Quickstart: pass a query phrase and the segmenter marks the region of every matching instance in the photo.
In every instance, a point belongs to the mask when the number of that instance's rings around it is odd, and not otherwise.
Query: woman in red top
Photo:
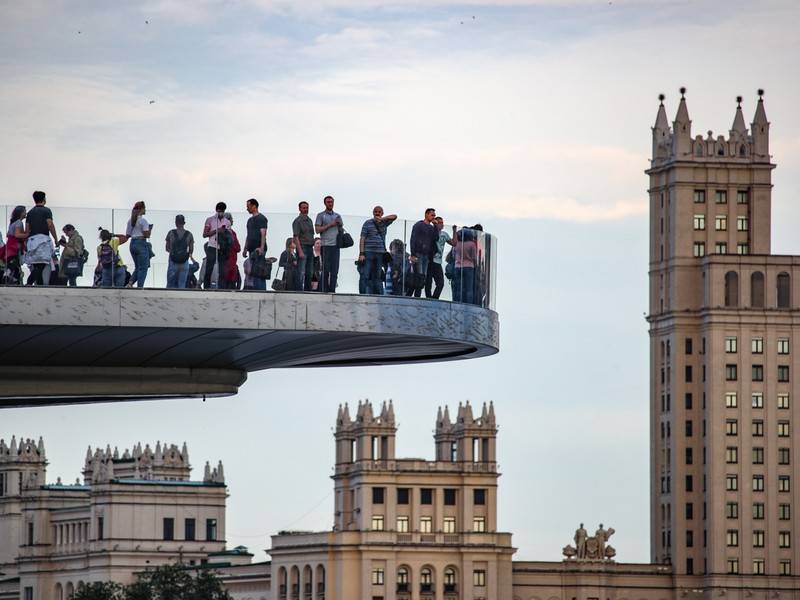
[[[241,248],[238,237],[231,226],[230,231],[232,238],[232,243],[225,259],[223,277],[224,289],[240,289],[241,285],[241,280],[239,271],[237,265],[237,258]],[[232,226],[233,222],[232,215],[226,211],[223,217],[229,220]]]

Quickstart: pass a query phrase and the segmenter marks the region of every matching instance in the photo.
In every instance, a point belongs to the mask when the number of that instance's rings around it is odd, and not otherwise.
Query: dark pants
[[[209,246],[205,247],[206,257],[206,267],[203,284],[204,289],[210,289],[211,278],[215,264],[216,264],[218,255],[218,250]],[[217,283],[217,289],[225,289],[224,272],[224,266],[225,260],[223,256],[219,256],[219,261]]]
[[[414,286],[409,289],[407,293],[408,296],[420,297],[425,284],[429,267],[429,263],[432,263],[429,256],[415,255],[416,261],[412,265],[412,271],[414,274]]]
[[[384,288],[381,276],[383,263],[383,252],[375,252],[367,251],[365,254],[365,261],[362,266],[359,289],[360,293],[365,294],[384,295]]]
[[[335,293],[337,284],[340,258],[340,249],[336,246],[321,246],[322,280],[320,287],[320,291],[324,293]]]
[[[43,263],[39,263],[31,265],[31,272],[27,280],[27,285],[44,285],[44,279],[43,275],[45,268],[47,265]]]
[[[429,265],[425,285],[425,294],[426,298],[432,298],[439,299],[444,285],[444,276],[442,266],[440,263],[431,262]],[[432,293],[431,289],[432,283],[436,283]]]
[[[309,291],[311,290],[311,283],[313,271],[314,258],[313,251],[313,245],[301,245],[304,256],[298,259],[297,276],[298,290]]]

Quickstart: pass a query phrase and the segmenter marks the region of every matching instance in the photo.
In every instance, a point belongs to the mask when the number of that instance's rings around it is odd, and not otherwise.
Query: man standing
[[[360,290],[367,294],[384,295],[383,281],[381,275],[386,250],[385,241],[386,232],[389,225],[396,220],[397,215],[383,216],[384,211],[380,205],[373,208],[373,219],[365,221],[362,227],[359,244],[359,262],[362,266]]]
[[[423,220],[418,221],[412,228],[410,243],[410,260],[415,278],[413,289],[413,297],[420,297],[426,280],[429,265],[434,253],[438,233],[432,222],[436,216],[435,209],[429,208],[425,210]]]
[[[55,245],[59,244],[51,210],[45,207],[46,199],[45,193],[41,191],[34,191],[33,196],[35,205],[27,214],[25,231],[27,239],[26,261],[30,264],[32,269],[28,284],[45,285],[49,284],[52,261],[55,246],[51,244],[48,235],[52,236]]]
[[[324,198],[325,211],[318,213],[315,220],[315,232],[320,234],[321,244],[322,280],[319,291],[330,293],[335,293],[337,284],[340,254],[340,249],[337,244],[337,236],[343,223],[340,215],[333,211],[334,199],[331,195]]]
[[[175,222],[176,228],[170,231],[166,237],[166,250],[169,255],[167,277],[167,288],[177,288],[182,289],[186,288],[186,284],[189,273],[189,258],[193,254],[194,246],[194,242],[192,234],[184,228],[185,224],[185,218],[181,213],[175,216]]]
[[[251,261],[265,260],[267,245],[266,240],[268,224],[267,217],[259,213],[259,203],[254,197],[246,201],[246,210],[251,215],[246,224],[247,232],[243,256],[247,258],[248,252],[251,256]],[[254,290],[266,291],[266,279],[252,275],[252,284]]]
[[[438,232],[432,261],[429,266],[425,284],[425,294],[426,298],[430,298],[439,299],[444,285],[444,274],[442,264],[445,244],[454,245],[451,236],[444,229],[444,219],[438,215],[434,220],[433,224]],[[435,282],[435,287],[431,293],[431,284]]]
[[[297,286],[300,291],[311,291],[311,281],[313,270],[313,249],[315,229],[314,224],[308,215],[309,205],[307,201],[302,201],[298,204],[299,214],[293,222],[292,227],[295,246],[297,250],[298,260],[298,275]]]
[[[226,203],[222,202],[218,202],[215,208],[215,214],[206,219],[203,231],[203,237],[209,239],[205,248],[206,256],[206,265],[203,284],[204,289],[209,289],[213,270],[216,264],[218,269],[217,288],[222,289],[223,276],[225,259],[228,250],[222,238],[230,234],[224,230],[230,229],[231,225],[230,221],[223,216],[227,208]],[[223,241],[222,248],[220,246],[220,241]]]

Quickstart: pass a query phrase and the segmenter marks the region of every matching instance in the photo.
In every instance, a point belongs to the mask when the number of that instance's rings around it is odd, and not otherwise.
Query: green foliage
[[[157,567],[138,574],[138,581],[126,586],[111,582],[100,582],[88,584],[75,594],[74,600],[232,600],[214,572],[206,569],[198,570],[195,577],[194,572],[179,564],[172,564]]]

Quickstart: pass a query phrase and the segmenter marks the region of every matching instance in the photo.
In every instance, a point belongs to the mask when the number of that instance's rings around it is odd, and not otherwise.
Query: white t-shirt
[[[126,233],[129,237],[134,239],[139,238],[145,238],[144,232],[149,231],[149,224],[143,216],[139,216],[136,221],[136,225],[132,226],[130,220],[128,221]]]

